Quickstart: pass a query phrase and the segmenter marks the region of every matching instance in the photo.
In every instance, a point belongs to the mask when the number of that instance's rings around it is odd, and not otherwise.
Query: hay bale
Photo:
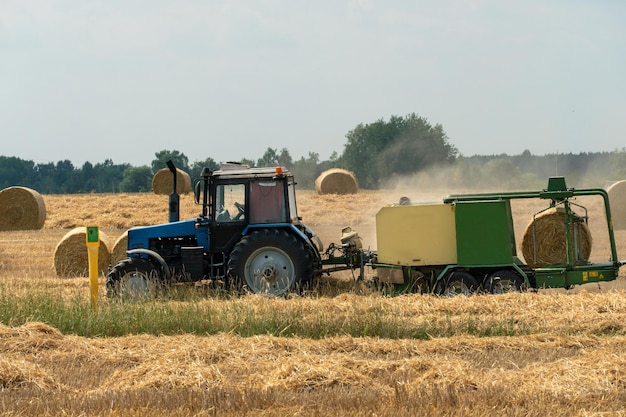
[[[170,195],[173,190],[173,176],[169,168],[163,168],[154,175],[152,181],[152,188],[154,193],[160,195]],[[191,178],[189,174],[177,168],[176,169],[177,183],[176,188],[178,194],[186,194],[191,192]]]
[[[26,187],[14,186],[0,190],[0,231],[33,230],[37,230],[43,227],[46,217],[46,209],[44,201],[41,195],[36,191]]]
[[[344,169],[334,168],[322,172],[315,181],[315,187],[318,194],[354,194],[358,192],[358,183],[356,177],[353,172]]]
[[[55,249],[54,254],[54,265],[57,276],[62,277],[89,276],[88,252],[86,245],[86,227],[77,227],[70,231],[60,240]],[[111,258],[108,241],[108,236],[100,230],[99,233],[100,242],[98,254],[98,264],[99,274],[107,274]]]
[[[128,230],[121,235],[117,238],[113,245],[111,252],[111,265],[115,265],[121,261],[127,258],[128,236]]]
[[[614,183],[608,187],[607,192],[609,196],[610,206],[612,217],[612,221],[614,229],[622,230],[626,228],[626,180],[622,180]]]
[[[567,264],[567,244],[565,234],[566,230],[565,221],[565,212],[563,208],[551,208],[538,215],[530,222],[525,231],[522,242],[522,252],[527,264],[532,267]],[[577,262],[587,262],[591,253],[592,240],[591,233],[586,223],[582,222],[573,222],[569,225],[572,238],[572,249],[577,248]],[[575,247],[573,241],[577,242]]]

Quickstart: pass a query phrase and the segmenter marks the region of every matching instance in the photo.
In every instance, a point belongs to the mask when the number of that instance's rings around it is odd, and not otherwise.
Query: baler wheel
[[[499,294],[522,291],[524,287],[524,281],[522,277],[514,271],[508,270],[502,270],[492,273],[487,279],[486,287],[488,291],[493,294]]]
[[[469,296],[476,292],[479,287],[477,280],[470,274],[466,272],[452,272],[450,276],[446,278],[444,282],[439,284],[436,293],[445,297],[455,297],[460,295]]]

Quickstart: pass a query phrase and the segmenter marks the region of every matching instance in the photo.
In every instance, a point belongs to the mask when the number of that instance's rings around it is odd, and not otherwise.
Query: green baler
[[[396,291],[432,292],[443,295],[468,294],[479,290],[495,293],[526,289],[553,288],[569,288],[575,285],[615,280],[624,261],[618,261],[608,195],[604,189],[567,189],[564,177],[552,177],[546,189],[534,192],[510,192],[450,195],[440,204],[429,204],[384,207],[377,215],[377,259],[372,263],[381,282],[393,285]],[[548,201],[548,208],[562,212],[564,241],[562,259],[548,264],[531,259],[524,262],[517,256],[517,252],[511,203],[515,199],[539,199]],[[593,263],[581,256],[581,226],[587,222],[586,209],[569,200],[580,196],[598,196],[602,198],[607,224],[610,258],[607,262]],[[542,242],[533,234],[535,255]],[[571,207],[585,210],[585,216],[579,216]]]

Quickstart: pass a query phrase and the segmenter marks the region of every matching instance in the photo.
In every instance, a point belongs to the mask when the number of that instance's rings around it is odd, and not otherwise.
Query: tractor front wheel
[[[280,296],[296,289],[303,289],[307,287],[313,277],[313,261],[310,253],[305,246],[302,240],[298,239],[295,235],[284,230],[276,229],[259,229],[244,237],[235,246],[231,253],[228,265],[228,272],[230,279],[240,284],[245,284],[251,292],[265,295]]]
[[[158,289],[162,287],[163,283],[161,271],[151,262],[142,258],[130,258],[120,262],[116,266],[111,269],[106,278],[107,297],[117,297],[127,300],[135,300],[149,298],[155,295]]]

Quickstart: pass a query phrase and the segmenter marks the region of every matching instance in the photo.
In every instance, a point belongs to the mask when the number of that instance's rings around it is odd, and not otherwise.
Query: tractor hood
[[[146,226],[131,228],[128,232],[128,249],[148,248],[150,239],[159,238],[179,237],[184,236],[193,236],[195,232],[196,219],[191,219],[180,221],[167,223],[158,225]]]

